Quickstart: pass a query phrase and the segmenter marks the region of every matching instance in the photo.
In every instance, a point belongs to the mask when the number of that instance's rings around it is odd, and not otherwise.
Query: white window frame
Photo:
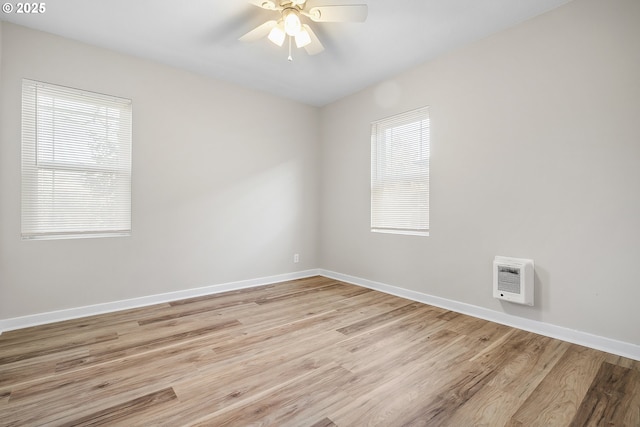
[[[131,236],[131,146],[132,100],[26,79],[22,80],[22,238],[27,240],[38,239],[56,239]]]
[[[430,127],[428,106],[416,109],[372,122],[371,127],[371,232],[402,234],[422,236],[429,236],[429,189]]]

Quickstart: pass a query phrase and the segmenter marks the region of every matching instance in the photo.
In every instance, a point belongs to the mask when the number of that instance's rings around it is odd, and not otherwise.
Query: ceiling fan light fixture
[[[263,9],[278,12],[280,16],[280,20],[273,19],[265,22],[242,36],[239,40],[248,42],[257,40],[266,36],[274,44],[281,48],[288,37],[289,60],[292,60],[291,51],[294,38],[297,48],[304,48],[309,55],[315,55],[324,51],[324,47],[313,29],[307,24],[302,24],[302,16],[318,23],[331,22],[364,22],[368,14],[368,6],[363,4],[324,5],[307,8],[307,0],[248,0],[250,4],[257,6]]]
[[[283,11],[284,30],[288,36],[295,36],[302,30],[302,25],[297,10],[290,8]]]
[[[280,47],[282,46],[286,37],[286,33],[285,32],[283,23],[279,22],[276,26],[272,28],[268,35],[268,39],[275,44]]]
[[[311,38],[309,33],[303,28],[298,33],[295,37],[295,40],[297,48],[301,48],[306,46],[310,44],[311,42]]]

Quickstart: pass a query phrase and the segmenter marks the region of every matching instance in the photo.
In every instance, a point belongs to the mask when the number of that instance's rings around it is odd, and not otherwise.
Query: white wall
[[[322,109],[322,164],[320,264],[325,269],[631,343],[640,344],[640,275],[640,88],[640,3],[636,0],[576,0],[558,9],[411,70],[379,86],[348,97]],[[370,122],[377,119],[429,104],[432,129],[431,186],[431,237],[420,237],[370,233],[369,228]],[[536,306],[529,308],[491,299],[492,261],[495,255],[531,258],[536,262]]]
[[[2,33],[0,168],[0,320],[51,311],[304,270],[316,266],[318,175],[317,161],[319,117],[318,109],[156,64],[3,22]],[[22,241],[20,234],[20,115],[22,78],[29,78],[133,99],[133,237],[44,241]],[[300,264],[293,264],[293,252],[300,253]]]

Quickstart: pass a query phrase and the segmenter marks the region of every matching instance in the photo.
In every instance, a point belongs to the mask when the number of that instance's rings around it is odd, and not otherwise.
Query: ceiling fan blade
[[[361,4],[356,5],[337,5],[319,6],[311,8],[305,15],[315,22],[363,22],[366,20],[368,13],[368,9],[367,5]]]
[[[270,10],[278,10],[279,8],[275,1],[273,0],[249,0],[249,3],[263,9]]]
[[[276,20],[271,20],[264,23],[245,34],[239,38],[240,41],[249,42],[255,41],[264,37],[268,35],[270,32],[277,24]]]
[[[318,38],[309,25],[303,23],[302,27],[308,32],[311,42],[304,47],[309,55],[315,55],[323,51],[324,47]]]

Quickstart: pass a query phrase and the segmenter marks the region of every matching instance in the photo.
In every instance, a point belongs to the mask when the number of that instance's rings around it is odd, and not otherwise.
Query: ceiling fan
[[[249,0],[249,3],[266,10],[277,12],[281,15],[279,19],[270,20],[260,25],[242,36],[239,40],[248,42],[257,40],[266,36],[272,42],[278,46],[282,46],[288,36],[289,44],[289,61],[292,61],[291,50],[292,40],[295,40],[296,47],[305,49],[309,55],[314,55],[323,51],[324,47],[310,26],[302,21],[304,16],[314,22],[364,22],[368,14],[368,7],[364,4],[318,6],[307,8],[307,0]]]

